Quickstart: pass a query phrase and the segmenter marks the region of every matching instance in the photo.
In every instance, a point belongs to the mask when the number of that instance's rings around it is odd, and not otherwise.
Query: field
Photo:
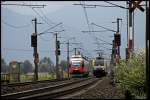
[[[38,73],[38,80],[49,80],[56,79],[56,74],[54,73]],[[33,81],[34,79],[34,73],[28,73],[26,74],[21,74],[20,77],[20,82]],[[13,77],[8,74],[1,73],[1,81],[4,80],[10,80],[11,83],[13,81]],[[63,72],[63,77],[66,78],[67,78],[68,74],[65,72]],[[18,74],[16,78],[17,80],[18,78]]]

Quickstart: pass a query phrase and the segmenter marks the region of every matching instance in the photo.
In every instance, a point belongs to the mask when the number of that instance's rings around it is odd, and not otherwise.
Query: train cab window
[[[98,65],[103,66],[104,66],[104,61],[99,60],[98,62],[98,59],[95,63],[95,66],[100,66]]]
[[[74,62],[71,64],[75,67],[80,67],[81,66],[80,62]]]

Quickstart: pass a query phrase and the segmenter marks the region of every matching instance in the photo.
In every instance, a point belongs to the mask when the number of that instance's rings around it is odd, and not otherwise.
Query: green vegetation
[[[129,91],[134,98],[139,99],[145,99],[146,97],[146,68],[146,60],[144,51],[140,50],[141,51],[136,51],[136,54],[135,52],[133,58],[126,62],[125,60],[122,60],[120,64],[117,65],[115,69],[115,81],[118,87],[124,92],[127,90]]]

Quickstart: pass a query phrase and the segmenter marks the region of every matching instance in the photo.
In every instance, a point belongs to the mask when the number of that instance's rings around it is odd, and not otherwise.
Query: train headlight
[[[14,64],[11,66],[15,69],[17,66],[18,65]]]

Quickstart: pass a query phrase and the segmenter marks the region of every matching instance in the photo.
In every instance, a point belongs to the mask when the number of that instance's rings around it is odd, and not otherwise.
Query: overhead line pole
[[[34,81],[37,81],[38,79],[38,59],[37,46],[35,46],[34,49],[34,54],[33,52],[34,60],[35,67],[34,74]],[[35,25],[35,34],[37,37],[37,19],[36,18],[33,20],[31,21],[34,21]]]
[[[70,76],[69,75],[69,41],[68,39],[67,46],[67,66],[68,76],[68,80]]]
[[[70,60],[69,55],[69,48],[70,44],[69,39],[67,43],[66,42],[67,46],[67,68],[68,74],[68,78],[70,78],[69,73],[69,58]],[[75,43],[70,43],[73,44],[77,44]],[[76,52],[76,51],[75,50],[75,52]]]
[[[121,34],[119,31],[119,20],[123,20],[118,18],[117,19],[117,34]],[[118,55],[120,59],[120,46],[118,46]],[[121,38],[121,37],[120,36],[120,38]]]
[[[150,97],[149,92],[150,94],[150,86],[149,88],[150,80],[150,73],[149,60],[149,33],[150,35],[149,30],[149,1],[146,1],[146,39],[145,37],[146,41],[145,40],[146,44],[146,82],[147,80],[146,85],[146,91],[147,99],[149,99]]]
[[[132,24],[132,10],[131,12],[132,4],[130,0],[129,5],[129,38],[128,42],[129,46],[128,44],[129,53],[129,57],[130,59],[133,51],[133,36],[132,38],[133,34],[132,29],[133,31]]]
[[[58,33],[55,34],[56,38],[56,49],[55,53],[56,57],[56,79],[60,79],[59,68],[58,64],[59,60],[58,53],[58,46],[57,42],[58,44],[57,40],[58,36],[57,38]]]

